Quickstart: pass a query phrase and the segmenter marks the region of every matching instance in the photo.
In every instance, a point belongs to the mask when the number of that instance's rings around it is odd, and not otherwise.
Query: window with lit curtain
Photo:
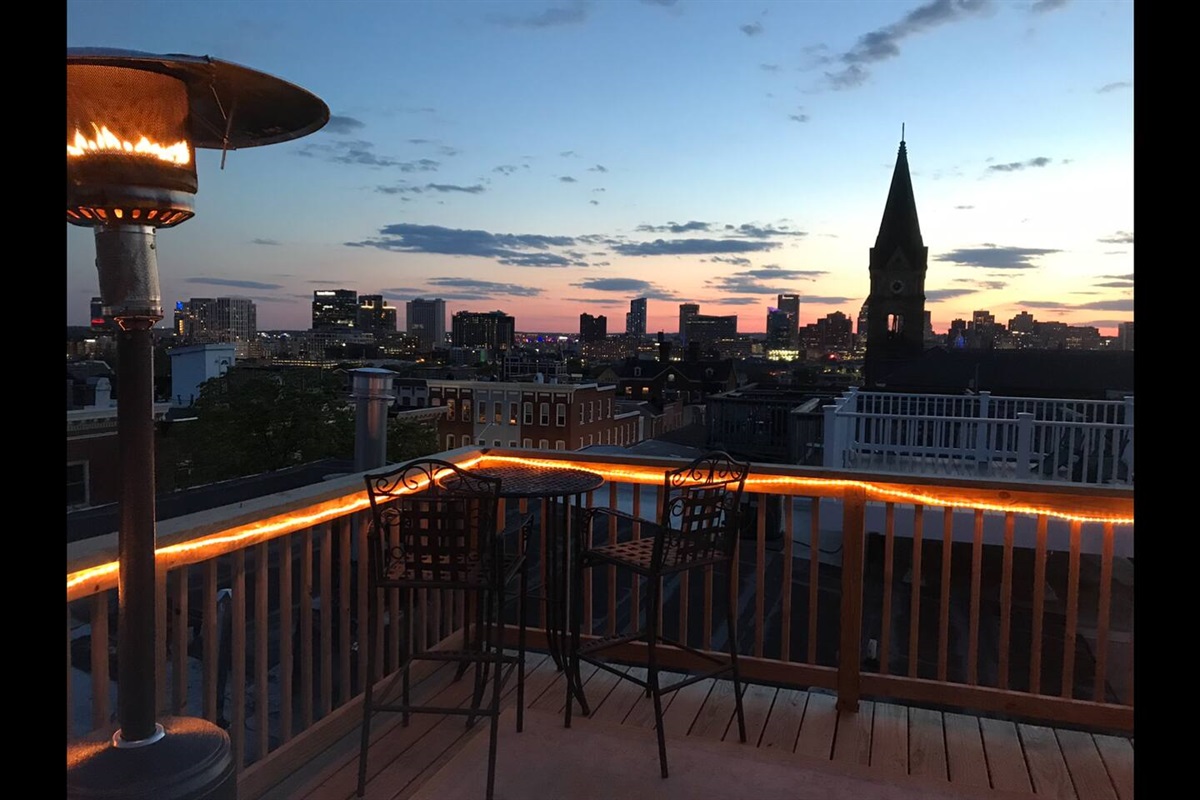
[[[471,399],[463,399],[461,402],[461,422],[470,422],[471,418]]]
[[[494,423],[498,424],[502,424],[503,420],[503,403],[500,401],[496,401],[494,405]]]
[[[514,426],[518,424],[518,403],[510,403],[510,417],[509,424]]]

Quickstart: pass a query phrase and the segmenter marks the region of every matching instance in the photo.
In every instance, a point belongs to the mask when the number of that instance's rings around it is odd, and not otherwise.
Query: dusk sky
[[[737,314],[739,333],[761,332],[778,293],[799,293],[802,326],[836,310],[856,319],[869,287],[868,266],[904,126],[922,234],[930,253],[925,290],[935,332],[982,309],[1004,323],[1023,310],[1042,320],[1096,326],[1107,336],[1133,317],[1133,3],[1129,0],[787,0],[598,0],[591,2],[276,0],[67,0],[67,45],[209,56],[269,73],[310,90],[329,105],[332,119],[321,131],[293,142],[231,152],[199,151],[195,218],[156,235],[163,306],[193,297],[240,296],[256,301],[259,330],[309,328],[313,290],[336,287],[385,296],[405,329],[405,300],[441,297],[449,312],[501,310],[515,317],[518,331],[575,332],[582,312],[607,315],[609,333],[622,331],[631,298],[648,297],[648,331],[677,331],[679,303],[697,302],[702,314]],[[85,325],[98,288],[93,231],[67,225],[67,325]]]

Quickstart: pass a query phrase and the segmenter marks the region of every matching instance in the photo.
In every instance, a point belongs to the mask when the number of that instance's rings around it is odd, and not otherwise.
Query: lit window
[[[468,422],[471,420],[471,399],[462,399],[461,404],[461,421]]]
[[[510,417],[509,424],[515,427],[518,423],[518,413],[519,404],[514,402],[515,403],[510,403]]]
[[[494,422],[500,425],[503,421],[503,403],[500,401],[496,401],[494,405]]]

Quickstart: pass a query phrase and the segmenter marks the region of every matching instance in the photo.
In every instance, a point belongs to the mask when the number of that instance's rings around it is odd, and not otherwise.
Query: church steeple
[[[867,338],[864,379],[868,388],[885,386],[888,374],[896,367],[921,357],[924,345],[925,282],[928,260],[928,250],[921,235],[908,162],[906,143],[903,134],[875,246],[870,249],[870,292],[866,302],[867,318]]]
[[[903,134],[882,219],[875,245],[877,251],[890,253],[898,247],[911,248],[924,248],[920,230],[908,162],[906,145]]]

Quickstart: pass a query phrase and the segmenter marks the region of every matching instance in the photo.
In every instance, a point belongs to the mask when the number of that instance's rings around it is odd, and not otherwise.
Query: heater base
[[[164,717],[159,720],[166,735],[154,743],[138,747],[114,747],[111,732],[67,744],[67,799],[73,800],[237,800],[237,782],[228,734],[216,725],[198,718]]]

